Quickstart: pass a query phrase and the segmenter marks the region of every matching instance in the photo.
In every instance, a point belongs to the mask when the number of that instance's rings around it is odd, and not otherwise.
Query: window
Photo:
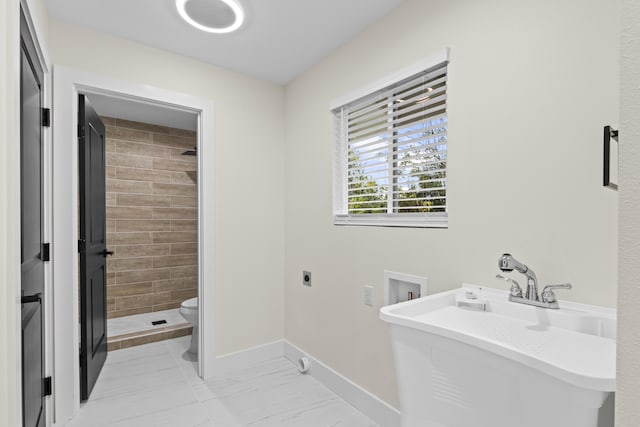
[[[334,224],[426,227],[447,227],[447,112],[446,108],[447,88],[447,62],[445,61],[387,85],[382,88],[333,109],[336,128],[336,146],[334,198]]]

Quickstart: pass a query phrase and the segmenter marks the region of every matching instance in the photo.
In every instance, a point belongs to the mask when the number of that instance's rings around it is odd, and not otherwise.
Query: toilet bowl
[[[198,340],[198,297],[193,298],[189,299],[182,302],[180,307],[179,312],[185,320],[189,321],[193,326],[190,346],[188,350],[191,353],[197,354]]]

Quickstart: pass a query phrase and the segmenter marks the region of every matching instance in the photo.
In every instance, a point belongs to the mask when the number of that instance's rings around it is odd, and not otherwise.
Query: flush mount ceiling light
[[[176,7],[181,17],[192,26],[200,30],[212,33],[229,33],[238,29],[242,24],[244,20],[244,12],[239,3],[235,0],[176,0]]]

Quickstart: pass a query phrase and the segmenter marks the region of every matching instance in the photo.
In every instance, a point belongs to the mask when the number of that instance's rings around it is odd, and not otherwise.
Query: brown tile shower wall
[[[186,150],[192,150],[196,144],[196,133],[188,131],[106,117],[102,117],[106,127],[106,168],[107,248],[115,253],[108,260],[107,312],[110,318],[163,310],[179,307],[181,302],[197,295],[197,208],[196,157],[180,155]]]

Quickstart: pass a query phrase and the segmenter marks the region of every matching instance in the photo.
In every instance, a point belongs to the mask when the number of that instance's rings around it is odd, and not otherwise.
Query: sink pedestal
[[[414,329],[391,325],[391,330],[398,382],[398,389],[401,407],[402,427],[613,427],[613,420],[598,424],[599,409],[610,393],[582,389],[541,373],[505,358],[497,357],[475,347]]]

